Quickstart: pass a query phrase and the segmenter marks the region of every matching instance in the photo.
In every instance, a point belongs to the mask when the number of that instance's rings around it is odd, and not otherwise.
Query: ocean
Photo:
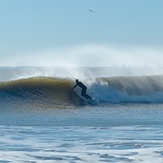
[[[141,74],[137,69],[133,69],[126,67],[95,67],[90,68],[86,67],[78,68],[27,67],[1,67],[0,72],[0,162],[4,163],[11,162],[19,163],[20,162],[33,163],[37,162],[41,163],[50,162],[72,163],[93,162],[111,162],[124,163],[131,162],[140,163],[151,163],[155,162],[159,163],[163,162],[163,91],[163,75],[147,70],[143,70]],[[82,100],[72,89],[75,83],[75,79],[82,81],[87,87],[87,93],[92,97],[98,100],[97,104],[90,104]]]

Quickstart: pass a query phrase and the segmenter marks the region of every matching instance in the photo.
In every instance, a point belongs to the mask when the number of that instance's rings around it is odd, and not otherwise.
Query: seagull
[[[89,12],[94,13],[95,13],[93,10],[89,9],[88,8]]]

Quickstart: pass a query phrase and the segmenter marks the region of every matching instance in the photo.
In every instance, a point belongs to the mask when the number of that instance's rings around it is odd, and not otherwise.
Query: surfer
[[[71,89],[73,89],[77,86],[78,86],[82,89],[81,94],[82,96],[88,99],[92,100],[92,96],[91,98],[90,96],[86,94],[87,87],[81,82],[77,79],[76,80],[76,85]]]

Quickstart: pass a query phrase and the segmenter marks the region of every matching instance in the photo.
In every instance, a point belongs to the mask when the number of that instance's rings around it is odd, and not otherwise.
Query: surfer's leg
[[[82,90],[82,91],[81,95],[86,98],[91,100],[93,98],[91,97],[90,96],[86,94],[85,90]]]
[[[92,100],[92,97],[88,96],[90,95],[85,94],[86,98]]]
[[[86,93],[86,89],[84,88],[83,87],[81,94],[82,96],[88,99],[89,99],[89,98]]]
[[[83,89],[81,92],[82,97],[84,93],[83,94]]]
[[[91,97],[90,96],[86,94],[86,88],[83,88],[81,94],[82,96],[86,98],[91,100],[93,98]]]
[[[84,96],[85,96],[86,92],[86,88],[82,88],[81,95]]]

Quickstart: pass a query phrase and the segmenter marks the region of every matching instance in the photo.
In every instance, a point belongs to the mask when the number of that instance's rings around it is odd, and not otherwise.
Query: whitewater
[[[127,67],[112,66],[108,67],[70,67],[66,68],[62,67],[0,67],[0,120],[0,162],[63,162],[73,163],[90,162],[136,162],[151,163],[156,162],[160,163],[163,162],[163,121],[162,117],[163,113],[163,76],[158,69],[137,67]],[[91,105],[80,99],[76,93],[72,89],[75,83],[75,79],[82,81],[87,87],[87,93],[94,98],[98,99],[99,103],[96,105]]]

